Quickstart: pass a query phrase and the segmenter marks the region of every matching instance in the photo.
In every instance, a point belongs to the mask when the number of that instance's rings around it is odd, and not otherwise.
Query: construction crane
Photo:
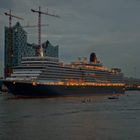
[[[23,20],[23,18],[16,16],[12,14],[11,15],[11,10],[9,10],[9,13],[5,13],[7,12],[3,13],[7,16],[9,16],[9,32],[8,45],[7,52],[8,50],[7,59],[7,64],[5,66],[5,77],[6,77],[10,76],[12,72],[13,62],[13,47],[12,32],[13,32],[12,29],[12,18],[14,18],[18,19]]]
[[[27,24],[26,26],[21,26],[24,28],[31,28],[38,27],[38,25],[31,25]],[[47,24],[42,24],[39,26],[50,26]]]
[[[10,29],[12,25],[12,18],[16,18],[21,20],[25,20],[22,18],[11,14],[11,10],[9,10],[9,13],[5,13],[7,12],[3,13],[7,16],[9,16],[9,25]]]
[[[28,24],[25,26],[22,27],[25,28],[34,28],[39,26],[37,25],[32,25]],[[48,24],[42,24],[40,25],[41,27],[50,26]],[[39,47],[35,48],[35,51],[37,55],[38,53],[38,48]]]
[[[47,10],[47,12],[43,12],[42,13],[41,8],[39,5],[39,10],[37,10],[31,9],[32,12],[37,13],[38,13],[38,46],[39,44],[37,55],[39,56],[43,56],[43,49],[41,43],[41,16],[42,14],[45,15],[54,17],[59,18],[59,16],[54,14],[50,14]]]

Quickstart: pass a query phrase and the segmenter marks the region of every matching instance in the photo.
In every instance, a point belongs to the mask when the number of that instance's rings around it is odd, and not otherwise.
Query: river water
[[[7,96],[0,95],[0,140],[140,140],[140,91],[129,91],[122,95],[119,95],[119,99],[108,99],[108,95],[101,95],[83,96],[63,97],[32,99],[23,99],[7,98]]]

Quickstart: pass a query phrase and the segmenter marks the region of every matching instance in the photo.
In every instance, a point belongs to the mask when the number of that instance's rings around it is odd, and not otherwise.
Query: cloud
[[[8,9],[12,7],[10,6],[13,6],[13,1],[11,0],[2,0],[0,1],[1,5],[0,3],[0,8],[4,9]]]
[[[60,51],[60,56],[63,60],[68,61],[72,61],[80,56],[84,56],[88,57],[91,52],[95,51],[99,57],[102,62],[111,67],[120,67],[129,75],[133,74],[130,69],[135,66],[137,67],[137,71],[140,70],[139,61],[139,56],[138,52],[140,51],[140,40],[139,42],[140,30],[139,26],[140,24],[140,20],[139,16],[140,10],[139,0],[70,0],[52,0],[48,1],[44,0],[1,0],[0,11],[0,29],[2,36],[0,36],[0,46],[3,47],[4,33],[4,26],[8,24],[8,18],[3,15],[3,12],[12,9],[13,14],[24,18],[24,21],[20,21],[22,25],[26,25],[28,21],[32,25],[38,24],[37,14],[31,12],[30,9],[38,9],[39,4],[42,8],[42,11],[46,12],[48,7],[50,13],[54,13],[60,15],[60,19],[53,18],[48,16],[42,15],[42,24],[49,24],[49,27],[42,27],[42,41],[49,40],[54,45],[58,44]],[[37,43],[38,31],[36,27],[32,29],[25,29],[28,33],[28,42],[32,43],[33,42]],[[18,21],[13,18],[13,25]],[[3,53],[3,49],[1,47],[0,51],[1,55]],[[125,67],[126,63],[129,66]]]

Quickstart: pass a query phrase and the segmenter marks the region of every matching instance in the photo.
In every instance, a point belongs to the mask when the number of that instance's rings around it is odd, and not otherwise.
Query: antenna
[[[42,13],[41,8],[39,5],[39,10],[37,10],[31,9],[32,12],[37,13],[38,13],[38,44],[39,46],[37,54],[39,56],[43,56],[43,49],[41,43],[41,16],[42,14],[45,15],[54,17],[59,18],[59,16],[54,14],[50,14],[47,9],[47,12],[43,12]]]

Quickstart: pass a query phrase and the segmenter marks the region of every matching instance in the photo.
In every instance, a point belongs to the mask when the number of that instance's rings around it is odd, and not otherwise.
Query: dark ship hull
[[[0,80],[0,92],[2,89],[2,83],[3,85],[1,78]]]
[[[124,86],[90,86],[69,85],[52,85],[38,84],[34,84],[31,82],[18,82],[8,81],[4,81],[4,83],[7,87],[10,93],[11,93],[16,96],[23,97],[41,97],[58,96],[75,95],[97,94],[99,93],[103,94],[105,93],[109,94],[120,93],[124,93]]]

